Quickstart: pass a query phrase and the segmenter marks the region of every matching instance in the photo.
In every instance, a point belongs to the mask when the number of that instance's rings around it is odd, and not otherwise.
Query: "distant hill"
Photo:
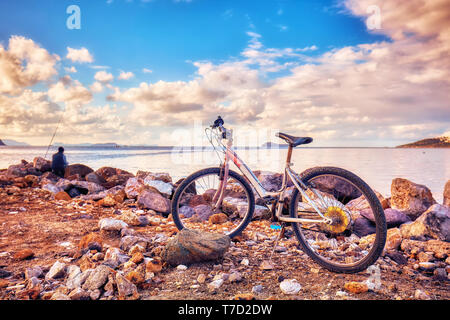
[[[51,144],[54,146],[76,147],[84,147],[103,148],[117,148],[121,146],[115,143],[83,143],[73,144],[69,144],[58,142]]]
[[[4,141],[0,140],[0,145],[9,146],[29,146],[29,144],[13,140],[6,139],[2,140]]]
[[[396,148],[450,148],[450,137],[438,137],[434,138],[430,138],[424,139],[411,143],[397,146]]]

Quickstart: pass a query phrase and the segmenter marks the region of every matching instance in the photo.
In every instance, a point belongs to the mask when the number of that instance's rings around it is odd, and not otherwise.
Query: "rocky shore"
[[[391,187],[391,195],[387,198],[377,193],[385,211],[388,227],[388,238],[382,257],[366,271],[349,275],[329,272],[316,264],[297,247],[297,241],[289,227],[277,245],[272,261],[268,261],[278,231],[271,229],[265,210],[261,210],[242,235],[232,239],[222,235],[185,230],[178,232],[169,213],[172,194],[180,181],[173,181],[169,173],[155,173],[139,171],[135,174],[116,168],[104,167],[95,171],[81,163],[67,167],[65,179],[59,178],[50,172],[51,162],[38,157],[31,163],[25,161],[0,171],[0,299],[85,300],[148,299],[394,299],[446,300],[450,298],[448,287],[450,276],[450,180],[445,187],[443,204],[438,204],[427,187],[405,179],[393,179]],[[356,233],[353,245],[363,247],[366,240],[373,236],[374,228],[370,209],[354,217]],[[281,183],[280,173],[256,172],[266,189],[277,189]],[[218,231],[227,223],[226,215],[215,214],[202,218],[210,222],[211,232]]]

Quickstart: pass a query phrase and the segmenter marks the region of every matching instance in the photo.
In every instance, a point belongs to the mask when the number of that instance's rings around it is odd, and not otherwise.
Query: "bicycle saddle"
[[[311,142],[314,140],[310,137],[297,137],[293,136],[283,133],[280,132],[275,135],[278,137],[285,140],[290,146],[295,147],[299,145],[312,143]]]

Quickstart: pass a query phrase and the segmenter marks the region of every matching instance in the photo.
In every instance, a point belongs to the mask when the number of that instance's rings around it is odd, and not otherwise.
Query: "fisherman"
[[[65,169],[68,165],[68,163],[64,154],[64,148],[59,146],[58,151],[58,152],[53,155],[52,158],[52,170],[54,174],[62,178],[64,178],[65,173]]]

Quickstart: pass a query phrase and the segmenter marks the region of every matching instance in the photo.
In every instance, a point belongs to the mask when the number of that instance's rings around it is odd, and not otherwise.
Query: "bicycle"
[[[177,188],[172,199],[172,215],[174,223],[179,230],[186,228],[208,231],[212,226],[212,215],[216,215],[222,223],[222,231],[231,238],[237,236],[245,229],[252,219],[254,212],[262,207],[270,210],[271,219],[283,231],[287,224],[291,224],[301,249],[317,263],[330,271],[343,273],[354,273],[364,270],[378,259],[384,248],[387,233],[384,212],[380,202],[373,190],[358,176],[344,169],[333,167],[317,167],[309,169],[299,175],[291,169],[292,148],[313,142],[311,137],[296,137],[281,132],[276,135],[288,143],[287,157],[280,190],[266,190],[256,176],[240,158],[232,148],[233,139],[231,130],[225,128],[223,119],[219,116],[212,126],[204,130],[215,150],[219,149],[225,154],[223,163],[218,167],[206,168],[193,173],[184,179]],[[360,237],[354,233],[355,227],[354,222],[361,214],[362,210],[371,210],[375,227],[375,236]],[[228,167],[231,160],[242,173],[239,174]],[[289,201],[289,215],[283,214],[283,205]],[[289,179],[294,187],[287,188]]]

